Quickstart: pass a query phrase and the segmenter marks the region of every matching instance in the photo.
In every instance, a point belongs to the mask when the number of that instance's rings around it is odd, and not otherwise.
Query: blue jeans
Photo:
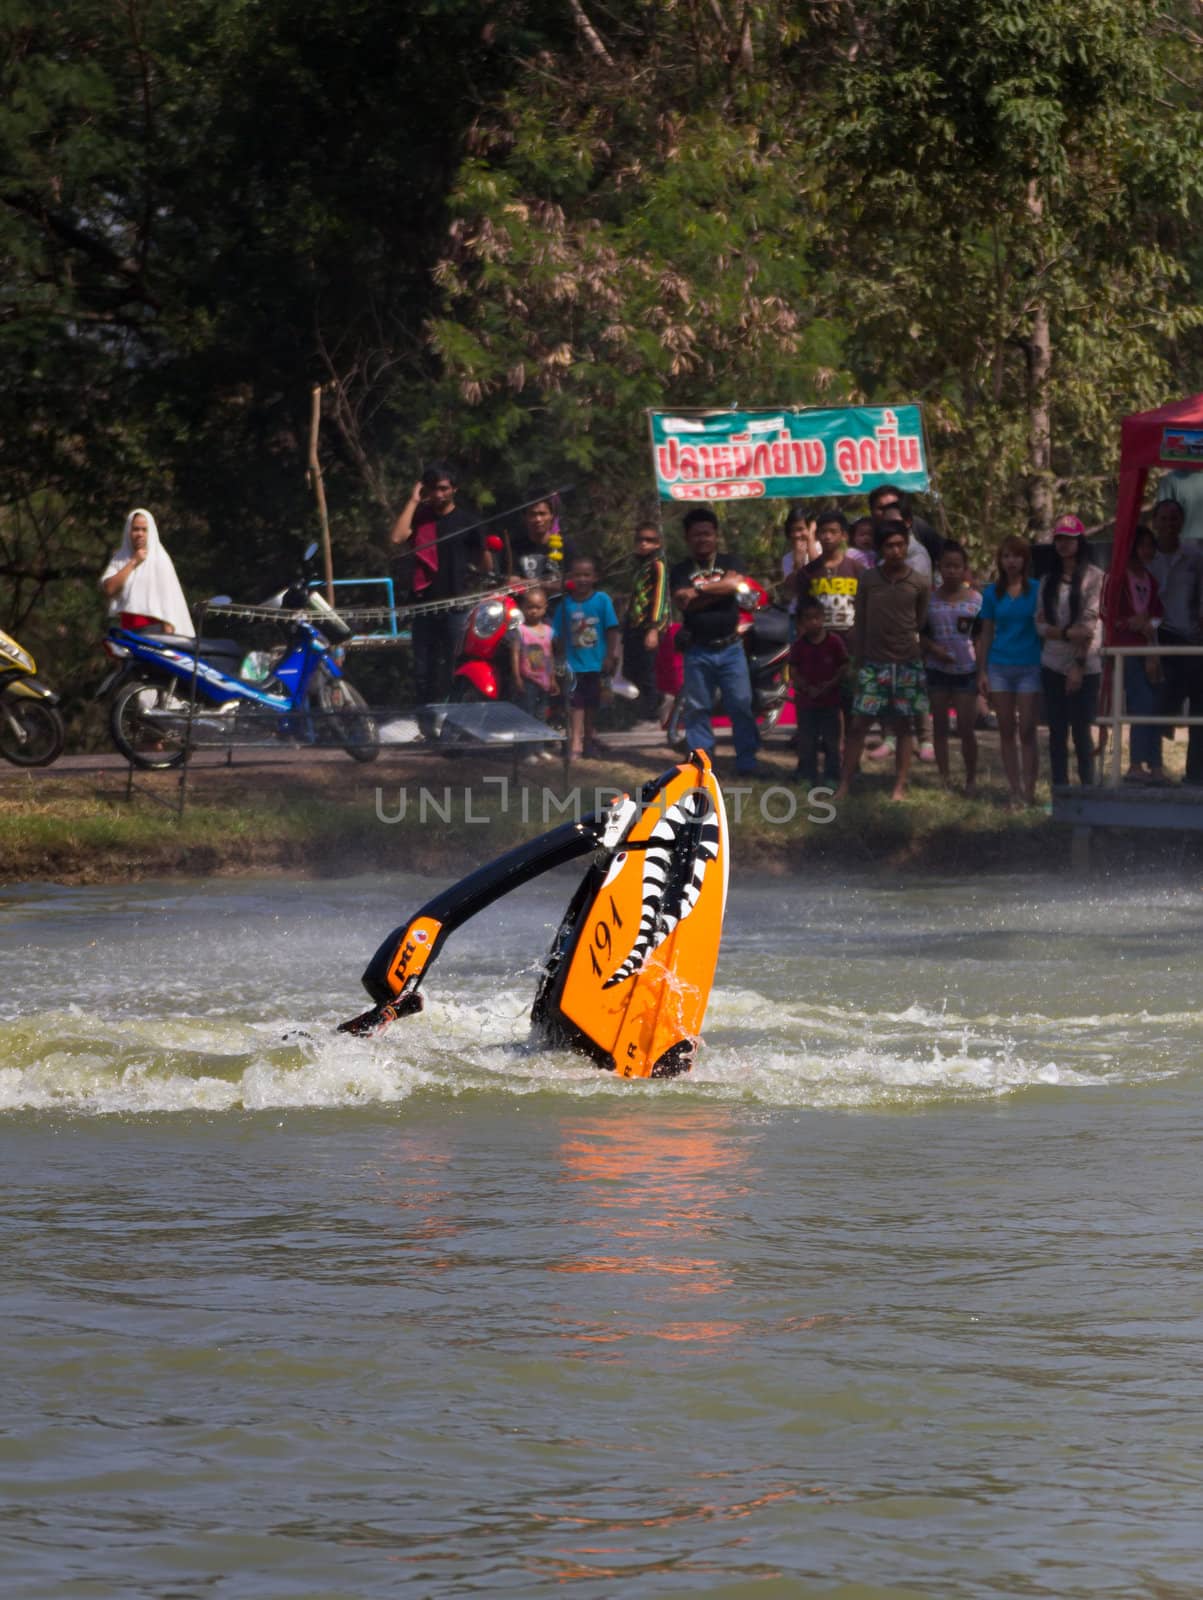
[[[750,772],[755,768],[759,736],[752,708],[752,694],[747,659],[742,643],[737,641],[719,650],[707,650],[695,645],[686,650],[683,657],[686,736],[690,749],[703,751],[713,758],[714,738],[711,716],[716,691],[722,695],[722,710],[731,720],[737,771]]]
[[[1124,657],[1124,694],[1126,710],[1136,715],[1162,715],[1163,685],[1150,683],[1145,670],[1145,656]],[[1129,730],[1130,748],[1130,760],[1133,765],[1145,765],[1154,769],[1160,768],[1162,762],[1161,747],[1162,729],[1157,726],[1133,725]]]

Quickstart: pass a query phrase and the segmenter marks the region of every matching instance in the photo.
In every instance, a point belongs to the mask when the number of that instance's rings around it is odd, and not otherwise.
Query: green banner
[[[802,499],[864,493],[885,482],[907,491],[924,491],[929,484],[920,406],[907,404],[898,406],[790,410],[649,412],[654,470],[660,498],[680,502],[779,498]]]

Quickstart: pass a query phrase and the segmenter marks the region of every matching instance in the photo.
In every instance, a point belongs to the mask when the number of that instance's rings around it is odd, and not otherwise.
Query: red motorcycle
[[[468,615],[453,678],[451,700],[455,702],[496,702],[507,699],[510,689],[510,668],[511,646],[518,627],[522,621],[522,612],[511,594],[503,593],[482,596]]]
[[[742,640],[748,661],[752,692],[752,709],[762,733],[767,733],[780,722],[784,725],[792,724],[792,703],[786,677],[790,646],[788,610],[770,603],[768,592],[755,580],[747,579],[739,594],[739,620],[737,631]],[[668,744],[679,751],[686,749],[684,691],[678,690],[665,725]],[[730,726],[726,718],[714,714],[712,723],[717,729]],[[716,696],[715,711],[721,711],[721,697]]]

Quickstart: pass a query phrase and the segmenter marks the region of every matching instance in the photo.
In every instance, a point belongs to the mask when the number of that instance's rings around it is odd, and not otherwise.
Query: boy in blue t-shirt
[[[611,674],[618,670],[619,629],[617,616],[610,596],[596,588],[595,564],[589,557],[578,557],[572,562],[570,581],[555,618],[553,631],[556,655],[576,676],[571,699],[570,759],[604,754],[594,738],[594,715],[601,701],[602,673]]]

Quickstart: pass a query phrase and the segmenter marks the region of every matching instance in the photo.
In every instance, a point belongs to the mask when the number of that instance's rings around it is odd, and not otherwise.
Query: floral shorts
[[[917,661],[899,664],[869,662],[862,664],[858,672],[853,708],[855,714],[872,718],[890,718],[907,719],[929,710],[925,668],[923,662]]]

